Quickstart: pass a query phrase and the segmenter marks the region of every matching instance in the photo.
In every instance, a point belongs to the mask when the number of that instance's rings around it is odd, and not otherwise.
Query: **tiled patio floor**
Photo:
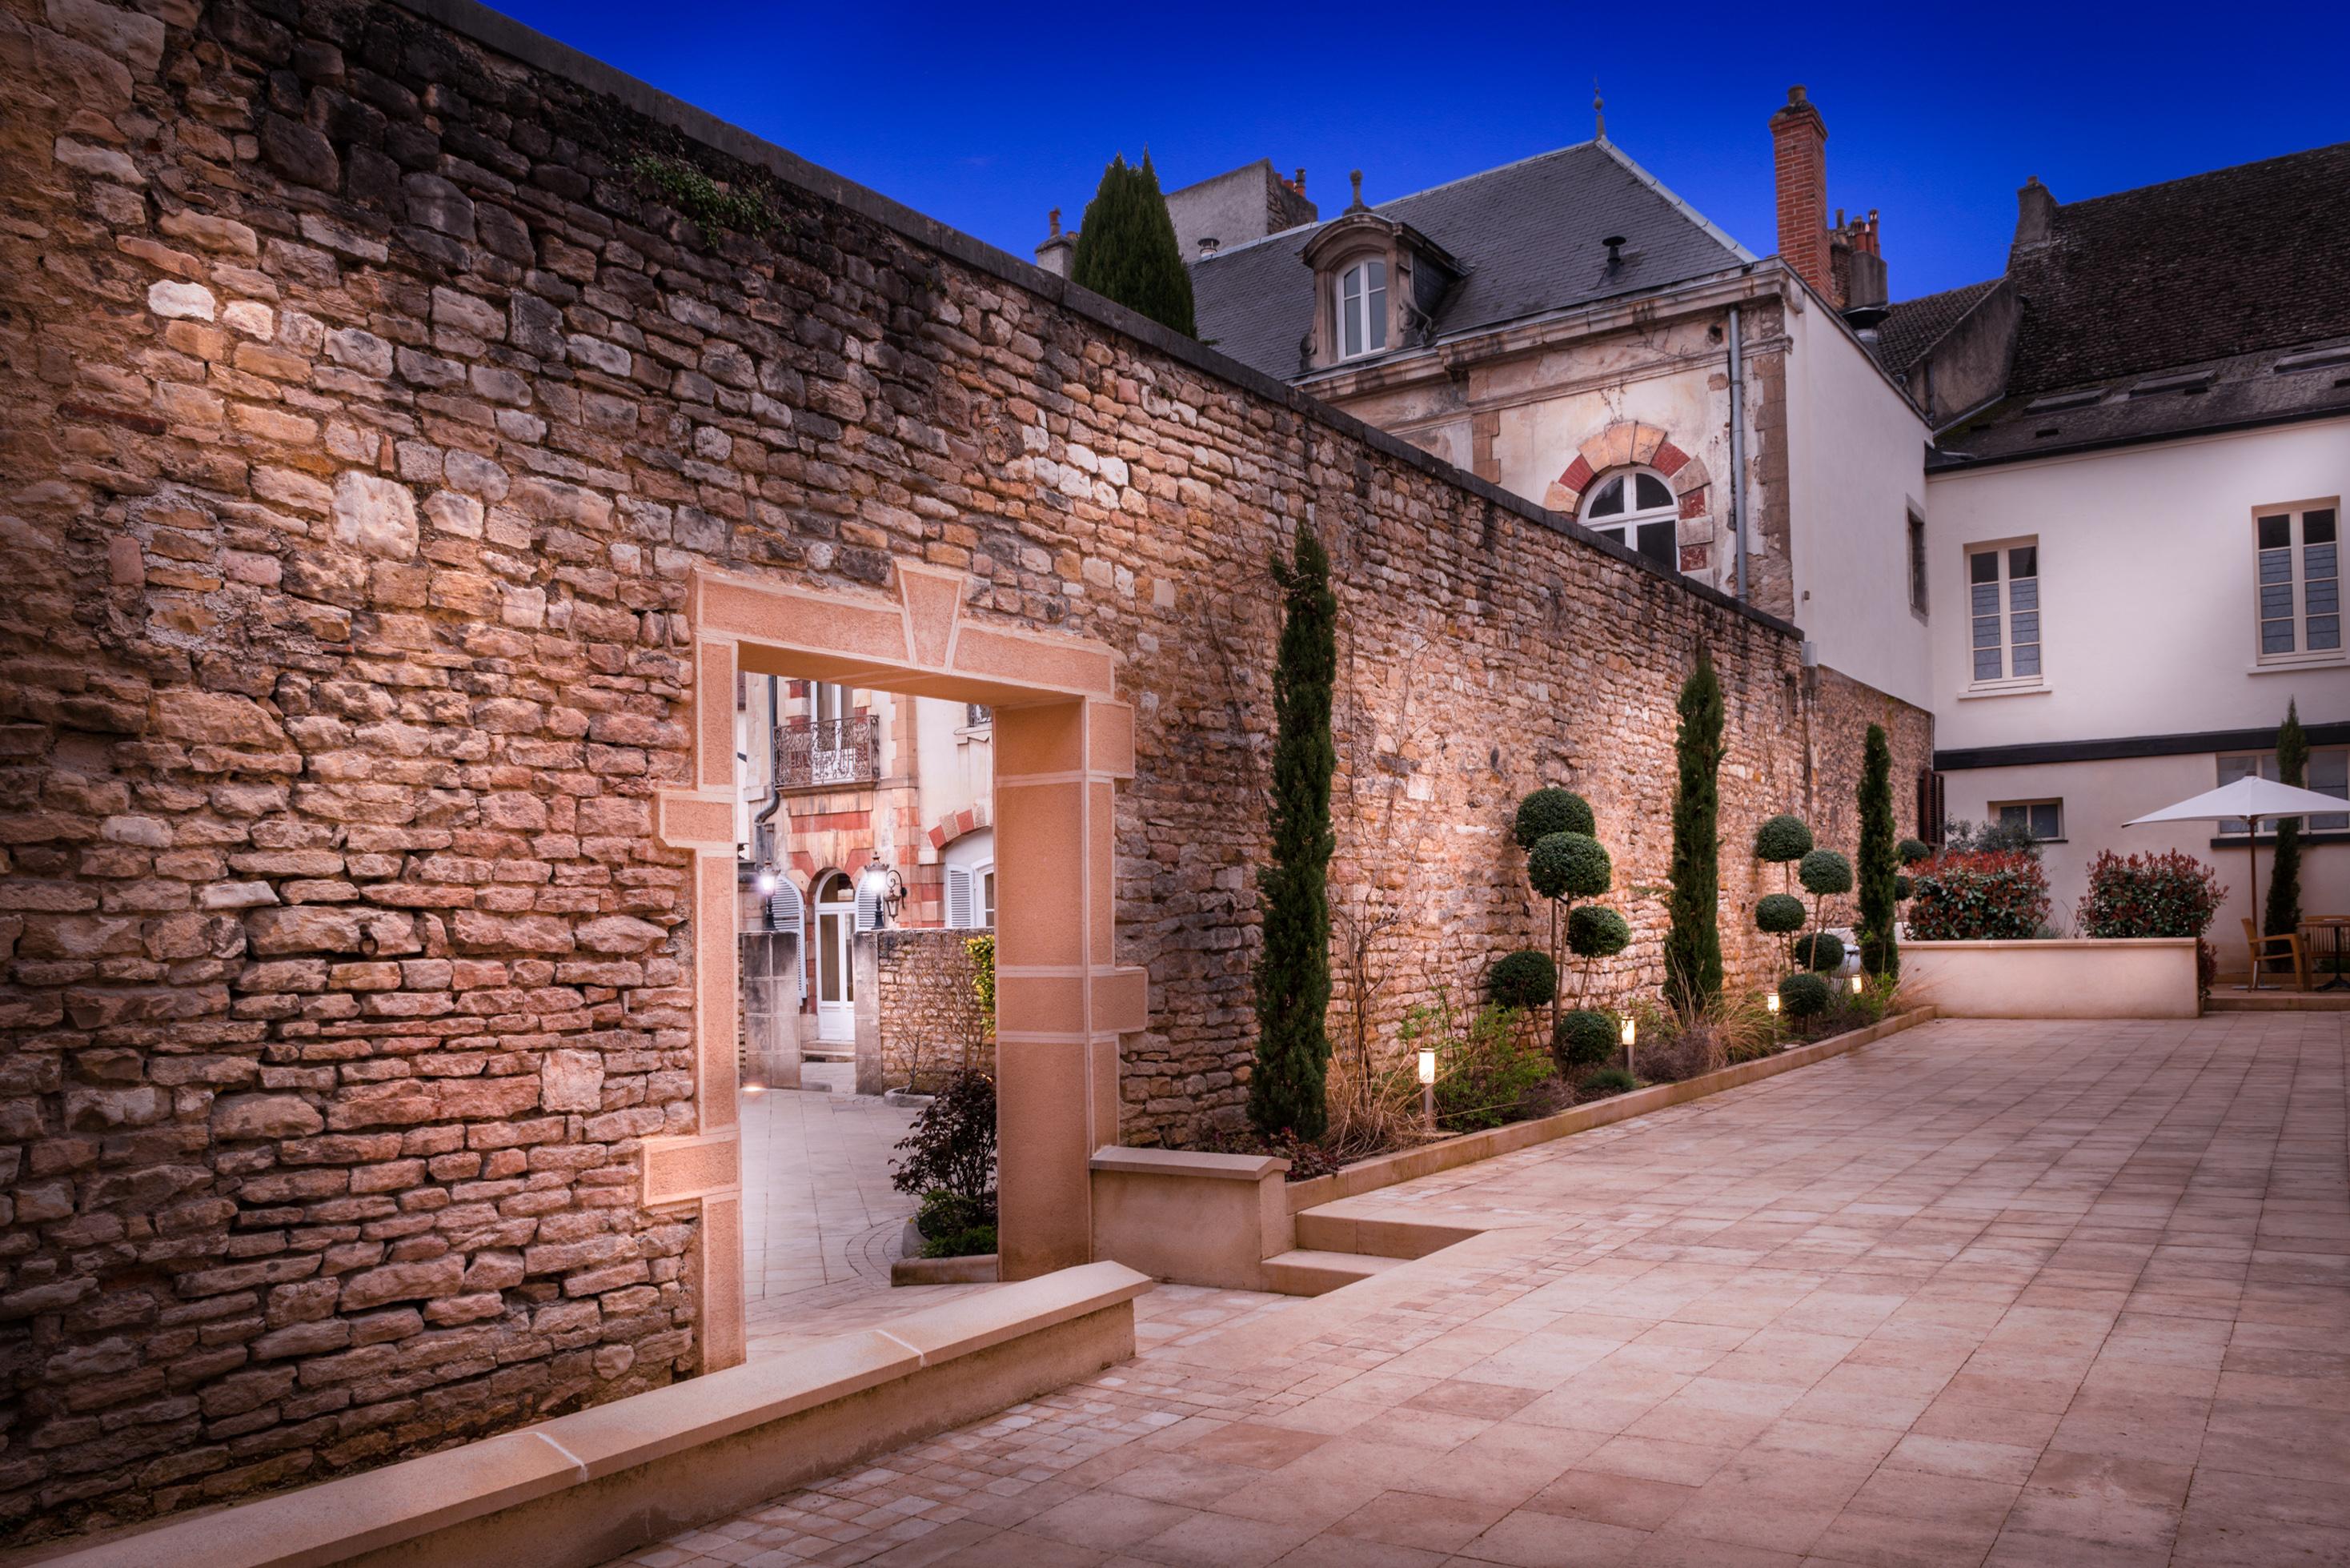
[[[2350,1181],[2345,1176],[2345,1023],[2338,1015],[2240,1013],[2185,1023],[1936,1023],[1765,1084],[1376,1194],[1365,1206],[1511,1226],[1310,1303],[1162,1290],[1144,1299],[1153,1323],[1198,1314],[1109,1373],[625,1560],[651,1566],[878,1563],[892,1568],[1123,1568],[1134,1563],[1306,1568],[1432,1568],[1436,1564],[2195,1564],[2350,1562]]]

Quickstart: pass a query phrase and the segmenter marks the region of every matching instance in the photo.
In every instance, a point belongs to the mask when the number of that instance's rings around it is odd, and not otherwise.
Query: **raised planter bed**
[[[2067,1019],[2190,1018],[2198,1016],[2197,944],[2192,938],[2163,938],[1905,942],[1901,950],[1903,988],[1947,1017]]]

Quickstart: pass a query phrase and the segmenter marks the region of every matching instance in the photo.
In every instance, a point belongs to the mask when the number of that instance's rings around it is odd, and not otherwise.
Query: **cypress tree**
[[[2301,852],[2302,822],[2296,817],[2277,820],[2271,880],[2267,892],[2262,929],[2265,935],[2291,935],[2297,930],[2300,914],[2299,874]],[[2287,717],[2280,730],[2277,745],[2278,777],[2282,784],[2305,788],[2309,747],[2304,732],[2297,718],[2297,705],[2289,700]]]
[[[1723,975],[1718,925],[1719,870],[1719,769],[1723,751],[1724,705],[1721,686],[1706,649],[1700,648],[1696,668],[1686,680],[1679,699],[1679,784],[1674,805],[1669,929],[1664,950],[1667,1002],[1684,1016],[1700,1012],[1721,990]]]
[[[1253,1123],[1266,1133],[1289,1132],[1311,1141],[1326,1128],[1325,1085],[1330,1049],[1326,1024],[1331,987],[1326,874],[1335,844],[1329,808],[1335,757],[1331,716],[1336,671],[1336,598],[1330,588],[1328,556],[1316,538],[1301,525],[1290,563],[1270,563],[1284,600],[1284,620],[1274,678],[1275,722],[1271,810],[1272,862],[1258,874],[1264,899],[1263,941],[1254,974],[1259,1035],[1248,1109]]]
[[[1891,761],[1887,736],[1881,726],[1872,723],[1866,732],[1862,776],[1857,792],[1859,823],[1857,937],[1863,968],[1874,976],[1898,976],[1898,959],[1895,926],[1898,898],[1898,858],[1889,774]]]
[[[1119,154],[1106,169],[1096,195],[1086,209],[1072,258],[1071,281],[1109,298],[1186,337],[1197,337],[1191,286],[1148,151],[1139,167],[1127,165]]]

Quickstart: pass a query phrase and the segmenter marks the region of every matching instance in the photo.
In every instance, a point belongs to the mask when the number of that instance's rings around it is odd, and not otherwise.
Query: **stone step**
[[[1317,1296],[1397,1267],[1406,1260],[1356,1253],[1295,1250],[1265,1260],[1264,1267],[1272,1290],[1284,1295]]]
[[[2205,1012],[2350,1012],[2350,989],[2304,992],[2284,989],[2251,992],[2237,988],[2230,990],[2215,989],[2204,1001]]]
[[[1335,1253],[1358,1253],[1396,1260],[1414,1260],[1481,1233],[1477,1229],[1433,1224],[1427,1221],[1361,1217],[1315,1208],[1296,1215],[1296,1239],[1299,1248]]]

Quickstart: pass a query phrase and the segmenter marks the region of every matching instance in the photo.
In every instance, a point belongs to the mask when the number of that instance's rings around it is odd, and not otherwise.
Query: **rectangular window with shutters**
[[[1968,553],[1970,634],[1971,683],[1977,687],[2038,684],[2043,680],[2041,587],[2036,541],[1970,547]]]
[[[2339,659],[2343,649],[2338,561],[2338,501],[2329,501],[2260,511],[2255,516],[2258,656],[2262,662]]]
[[[2350,801],[2350,748],[2322,748],[2311,750],[2303,786],[2314,792]],[[2250,775],[2273,780],[2280,778],[2275,753],[2223,754],[2218,758],[2217,781],[2222,786]],[[2307,831],[2321,832],[2350,830],[2350,814],[2312,815],[2302,824]],[[2251,828],[2245,819],[2225,819],[2218,826],[2220,836],[2248,836]],[[2264,819],[2261,825],[2263,835],[2273,830],[2273,822]]]

